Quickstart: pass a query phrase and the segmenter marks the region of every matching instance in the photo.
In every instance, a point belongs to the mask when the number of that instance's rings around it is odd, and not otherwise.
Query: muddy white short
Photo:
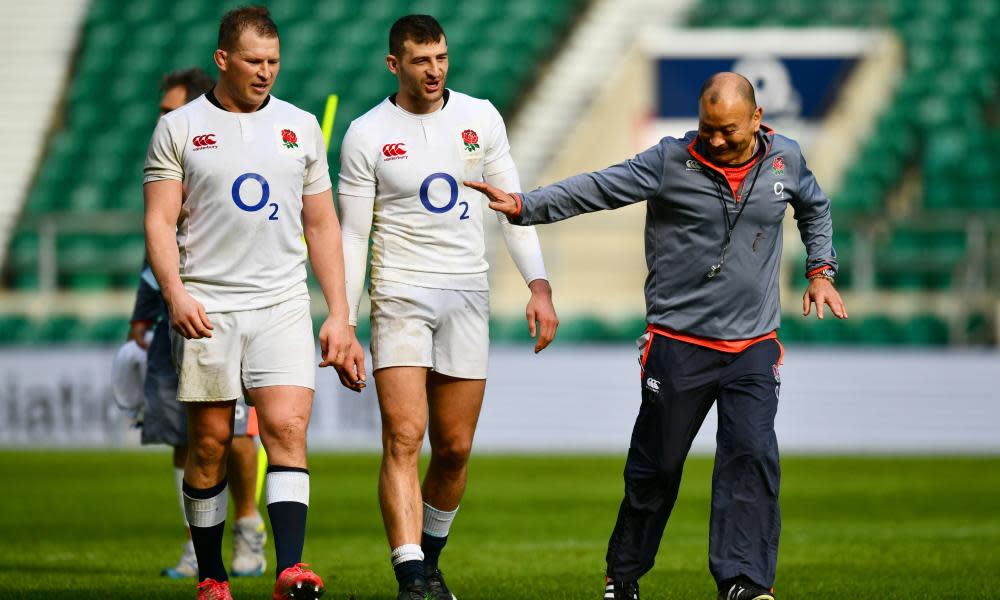
[[[424,366],[444,375],[466,379],[486,379],[489,345],[489,292],[428,288],[374,279],[371,289],[371,350],[374,370],[397,366]]]
[[[296,298],[264,309],[207,314],[213,328],[211,338],[187,339],[171,330],[172,351],[178,372],[178,400],[186,402],[233,400],[242,396],[242,390],[277,385],[291,385],[315,389],[316,353],[308,298]]]

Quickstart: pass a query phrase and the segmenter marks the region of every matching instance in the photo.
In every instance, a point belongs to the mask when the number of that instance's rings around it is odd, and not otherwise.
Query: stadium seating
[[[107,213],[142,211],[142,165],[149,136],[157,118],[159,78],[169,70],[197,65],[214,74],[212,58],[220,15],[236,2],[214,3],[200,0],[154,1],[123,4],[110,0],[94,0],[83,25],[82,46],[68,95],[64,126],[56,133],[24,209],[25,218],[12,240],[10,285],[29,290],[38,286],[38,226],[46,218],[57,224],[58,287],[85,290],[129,286],[136,280],[124,274],[140,269],[143,248],[133,237],[141,229],[141,219],[135,219],[133,228],[118,233],[88,234],[76,227],[64,234],[59,225]],[[453,65],[448,84],[476,96],[488,98],[502,111],[513,108],[518,93],[565,32],[582,0],[519,0],[502,3],[452,3],[439,0],[416,2],[393,0],[375,3],[268,1],[282,36],[282,70],[274,94],[321,116],[328,94],[339,94],[339,107],[329,157],[334,176],[339,168],[339,142],[351,121],[395,89],[395,81],[384,66],[389,26],[398,16],[416,11],[438,15],[448,35]]]
[[[1000,73],[1000,55],[995,51],[1000,34],[1000,4],[989,0],[967,0],[955,2],[887,0],[770,1],[749,3],[732,0],[701,0],[692,15],[692,23],[699,26],[804,25],[886,26],[896,29],[906,44],[907,68],[904,79],[890,108],[885,112],[847,177],[849,183],[836,201],[840,211],[878,210],[886,193],[901,180],[904,168],[914,160],[922,160],[927,183],[923,201],[926,208],[1000,208],[996,196],[1000,183],[1000,171],[989,167],[990,148],[995,148],[1000,132],[984,128],[984,109],[996,96]],[[968,193],[963,186],[949,195],[948,183],[958,181],[981,182],[981,193]]]
[[[962,291],[972,284],[969,261],[985,245],[985,278],[975,284],[1000,290],[1000,170],[994,166],[1000,135],[995,107],[1000,83],[1000,3],[995,0],[697,0],[688,19],[693,26],[816,26],[889,27],[898,32],[906,47],[906,69],[889,107],[880,115],[834,197],[835,243],[844,265],[837,286],[849,292],[857,286],[900,293]],[[143,251],[140,228],[142,160],[155,119],[159,77],[168,70],[196,65],[214,73],[211,60],[219,15],[236,2],[212,3],[201,0],[158,0],[123,4],[108,0],[93,0],[84,24],[81,49],[66,99],[66,111],[61,127],[53,136],[26,205],[24,219],[11,241],[5,284],[24,291],[39,289],[39,227],[45,220],[56,224],[55,275],[58,288],[85,291],[134,286]],[[329,156],[333,176],[338,170],[339,142],[350,122],[395,87],[383,64],[388,27],[398,15],[413,12],[436,14],[448,33],[453,62],[451,86],[491,100],[505,113],[516,107],[521,92],[567,31],[584,0],[466,2],[390,0],[374,3],[284,1],[268,2],[282,32],[282,72],[274,94],[319,115],[329,93],[338,93],[340,103]],[[793,315],[783,318],[782,340],[812,343],[872,343],[941,344],[956,340],[994,343],[993,314],[978,312],[954,319],[937,314],[874,315],[847,323],[805,322]],[[559,337],[568,341],[621,341],[642,333],[640,320],[621,323],[583,316],[565,323]],[[0,319],[0,341],[58,340],[58,327],[14,317]],[[523,320],[499,318],[492,325],[497,340],[526,340]],[[853,271],[865,240],[870,241],[871,277]],[[101,339],[108,324],[86,322],[71,336]],[[914,190],[900,208],[890,202],[906,185]],[[88,227],[106,216],[132,225]]]

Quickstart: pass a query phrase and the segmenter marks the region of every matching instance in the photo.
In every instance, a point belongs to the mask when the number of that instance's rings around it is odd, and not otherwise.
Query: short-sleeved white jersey
[[[464,180],[482,181],[486,177],[510,171],[516,176],[502,117],[490,102],[449,90],[446,104],[436,112],[421,115],[409,113],[387,98],[351,124],[342,144],[338,194],[375,198],[372,234],[371,279],[444,289],[488,290],[483,217],[484,195],[463,185]]]
[[[224,110],[203,96],[160,118],[152,138],[145,163],[145,182],[169,179],[183,181],[183,199],[177,233],[181,279],[189,293],[210,313],[259,309],[296,297],[307,296],[305,263],[307,252],[303,241],[302,196],[321,193],[331,188],[323,134],[314,116],[272,96],[264,106],[252,113],[235,113]]]

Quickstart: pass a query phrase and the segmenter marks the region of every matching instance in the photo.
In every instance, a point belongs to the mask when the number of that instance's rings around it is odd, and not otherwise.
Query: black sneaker
[[[406,587],[400,590],[396,600],[435,600],[428,589],[425,581],[420,578]]]
[[[426,582],[426,586],[433,600],[458,600],[449,590],[444,580],[443,575],[440,569],[434,568],[425,571]]]
[[[606,577],[606,584],[604,596],[604,600],[639,600],[639,586],[637,581],[615,581],[610,578]]]
[[[746,579],[742,579],[725,583],[719,592],[718,600],[774,600],[773,591],[764,588]]]

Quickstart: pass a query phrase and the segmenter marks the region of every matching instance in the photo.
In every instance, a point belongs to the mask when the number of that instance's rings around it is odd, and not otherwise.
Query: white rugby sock
[[[309,506],[310,480],[308,472],[304,469],[300,470],[276,471],[269,469],[266,475],[266,503],[269,505],[280,502],[296,502]]]
[[[424,502],[423,505],[423,533],[436,537],[444,537],[448,536],[451,525],[458,511],[458,507],[451,511],[442,511]]]
[[[396,566],[402,563],[410,561],[421,561],[425,558],[420,546],[416,544],[405,544],[393,549],[391,553],[392,566]]]
[[[191,490],[184,494],[184,505],[186,518],[191,527],[209,528],[225,522],[227,514],[228,504],[227,486],[223,483],[219,492],[210,497],[204,498],[192,497]]]
[[[183,484],[184,469],[175,467],[174,471],[176,488],[179,504],[181,511],[181,515],[187,528],[189,525],[187,518],[184,499]]]

